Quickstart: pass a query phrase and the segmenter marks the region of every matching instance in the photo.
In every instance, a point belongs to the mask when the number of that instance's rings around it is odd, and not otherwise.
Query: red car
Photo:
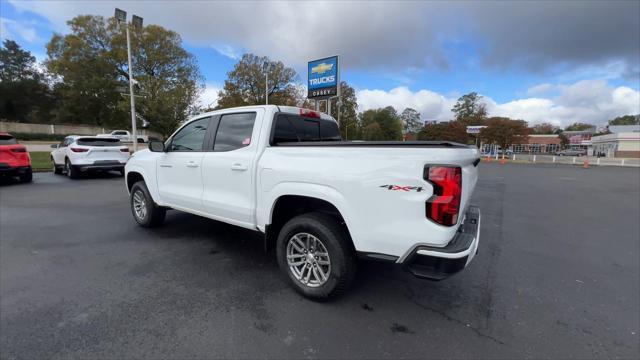
[[[31,160],[25,146],[18,143],[15,137],[8,133],[4,132],[0,132],[0,175],[14,177],[18,176],[21,182],[32,182],[32,173]]]

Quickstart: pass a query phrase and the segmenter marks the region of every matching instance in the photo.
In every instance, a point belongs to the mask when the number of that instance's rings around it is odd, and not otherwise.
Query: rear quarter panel
[[[477,168],[471,163],[480,156],[476,149],[428,148],[383,148],[279,147],[267,147],[260,161],[258,170],[257,213],[258,227],[263,229],[265,225],[270,223],[273,204],[280,196],[289,194],[315,197],[331,202],[341,213],[347,224],[357,251],[394,255],[399,257],[416,245],[445,246],[454,234],[459,226],[445,227],[432,222],[425,217],[425,203],[433,192],[432,185],[423,179],[423,169],[426,164],[437,164],[460,165],[463,170],[463,191],[461,209],[466,209],[477,180]],[[390,190],[384,185],[412,186],[422,191]]]

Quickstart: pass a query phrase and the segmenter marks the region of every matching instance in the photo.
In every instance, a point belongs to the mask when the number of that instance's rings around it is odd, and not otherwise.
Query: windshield
[[[0,135],[0,145],[11,145],[16,144],[18,143],[16,139],[13,136],[9,135]]]
[[[121,146],[122,144],[119,139],[113,138],[80,138],[75,142],[79,145],[100,147],[111,146]]]

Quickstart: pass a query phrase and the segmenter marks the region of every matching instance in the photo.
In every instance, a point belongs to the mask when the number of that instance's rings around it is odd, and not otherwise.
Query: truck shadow
[[[164,239],[170,242],[178,241],[186,243],[199,243],[199,254],[194,261],[202,261],[198,268],[207,267],[206,262],[213,266],[213,259],[226,261],[234,264],[232,271],[244,272],[259,268],[261,273],[251,275],[270,281],[278,279],[282,289],[289,289],[287,280],[278,267],[275,248],[265,252],[264,239],[260,233],[213,220],[176,211],[169,211],[164,226],[152,230],[154,238]],[[358,259],[358,271],[351,290],[341,298],[353,300],[363,296],[375,298],[388,296],[389,292],[400,293],[405,297],[415,297],[416,293],[445,291],[445,293],[452,290],[459,294],[462,289],[457,286],[456,276],[449,280],[441,282],[434,282],[418,279],[401,268],[398,264],[376,261]],[[443,303],[451,304],[450,298],[445,296]]]

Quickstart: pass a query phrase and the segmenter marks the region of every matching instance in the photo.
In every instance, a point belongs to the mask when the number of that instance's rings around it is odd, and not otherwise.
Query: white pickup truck
[[[187,122],[165,142],[151,141],[148,150],[137,151],[126,164],[126,181],[133,217],[138,224],[145,227],[159,226],[163,221],[167,209],[176,209],[264,233],[265,247],[275,246],[279,265],[295,289],[311,299],[328,298],[345,291],[353,280],[358,257],[395,262],[418,277],[440,280],[466,267],[477,252],[480,226],[480,211],[469,203],[477,181],[479,154],[477,148],[448,142],[342,142],[336,120],[324,114],[300,108],[270,105],[227,109],[199,115]]]
[[[133,138],[132,134],[128,131],[124,130],[114,130],[107,134],[97,134],[96,137],[109,137],[116,138],[123,142],[133,142]],[[147,135],[143,135],[137,134],[137,139],[138,143],[146,143],[150,141]]]

